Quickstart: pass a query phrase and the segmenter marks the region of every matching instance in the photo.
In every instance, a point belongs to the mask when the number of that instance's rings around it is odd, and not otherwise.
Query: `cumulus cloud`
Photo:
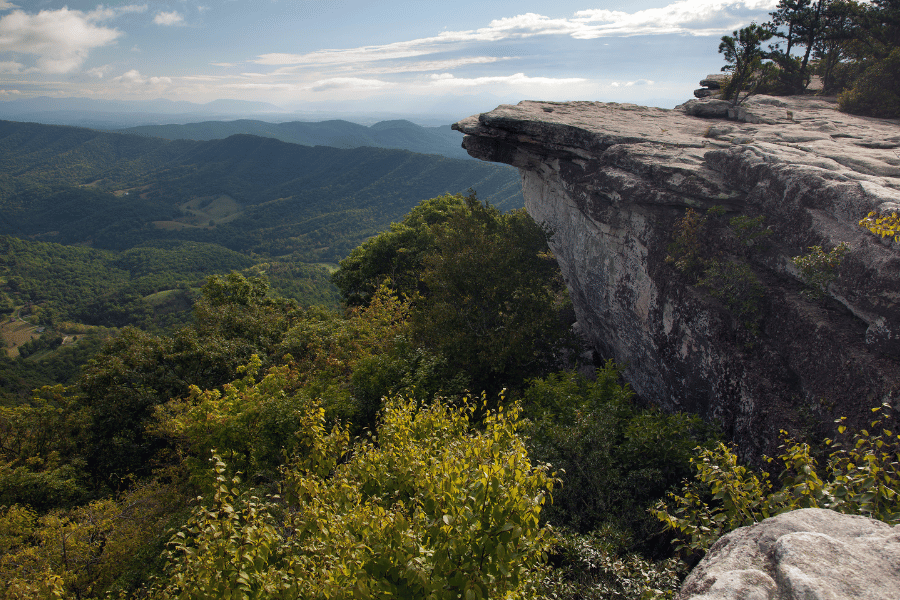
[[[347,77],[336,77],[317,81],[305,89],[315,92],[340,89],[343,90],[365,90],[369,91],[387,88],[393,86],[393,83],[374,79],[370,79]]]
[[[18,6],[12,3],[5,0],[0,0],[0,10],[6,10],[16,8],[18,8]]]
[[[530,77],[522,73],[506,76],[494,76],[471,78],[460,78],[448,73],[432,74],[429,79],[432,86],[454,88],[501,84],[513,85],[542,86],[567,86],[584,83],[588,80],[581,78],[560,78]]]
[[[621,36],[668,34],[709,35],[727,33],[732,29],[746,23],[747,12],[772,11],[777,5],[777,0],[678,0],[666,6],[642,10],[631,13],[601,9],[595,9],[576,12],[572,23],[578,27],[570,35],[576,38],[585,39],[616,35]]]
[[[170,12],[160,12],[155,15],[154,20],[155,24],[167,26],[179,25],[183,24],[184,18],[181,14],[176,11],[172,11]]]
[[[92,49],[111,44],[122,35],[121,31],[97,24],[116,15],[116,11],[102,8],[89,13],[63,8],[58,10],[43,10],[36,14],[28,14],[21,10],[16,10],[0,18],[0,53],[11,53],[35,56],[35,70],[46,73],[59,74],[73,72],[81,66]]]
[[[139,71],[135,69],[131,69],[122,75],[113,78],[113,81],[133,85],[144,85],[157,86],[172,85],[172,80],[168,77],[153,77],[147,78],[141,75]]]

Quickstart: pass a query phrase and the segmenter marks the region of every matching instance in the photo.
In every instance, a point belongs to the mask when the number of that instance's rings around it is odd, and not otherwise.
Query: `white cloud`
[[[0,96],[18,96],[22,94],[23,93],[19,90],[14,89],[10,90],[0,90]]]
[[[474,56],[472,57],[464,57],[453,59],[430,61],[419,61],[391,66],[371,66],[367,67],[367,72],[382,74],[448,70],[470,65],[495,63],[501,61],[511,60],[511,57],[498,57]]]
[[[6,10],[16,8],[18,8],[18,6],[9,2],[5,0],[0,0],[0,10]]]
[[[317,81],[305,89],[318,92],[321,91],[341,89],[342,90],[363,90],[368,91],[382,89],[392,87],[394,83],[373,79],[368,79],[348,77],[336,77]]]
[[[114,78],[113,81],[133,85],[146,85],[158,87],[170,85],[173,83],[170,77],[154,77],[146,78],[140,74],[138,70],[132,69],[122,75]]]
[[[216,62],[212,63],[208,63],[212,66],[223,67],[232,67],[236,66],[236,63],[220,62]]]
[[[18,9],[0,18],[0,53],[10,53],[31,55],[35,56],[35,70],[47,73],[61,74],[75,71],[83,64],[90,50],[113,43],[123,34],[118,30],[97,25],[97,22],[111,18],[110,11],[103,9],[90,13],[64,8],[57,10],[45,10],[35,14],[28,14]]]
[[[577,11],[572,22],[579,27],[569,35],[576,38],[587,39],[614,35],[621,36],[667,34],[712,35],[727,33],[732,29],[746,23],[746,16],[749,11],[772,11],[777,5],[777,0],[678,0],[664,7],[647,9],[630,13],[600,9]]]
[[[169,26],[182,24],[185,18],[175,10],[170,12],[158,12],[154,18],[154,23],[160,25]]]
[[[97,67],[93,68],[86,71],[86,74],[90,76],[98,79],[102,79],[111,69],[113,65],[104,65]]]
[[[275,66],[332,66],[404,59],[461,49],[472,44],[544,36],[567,36],[577,39],[589,39],[616,36],[679,34],[688,35],[721,35],[747,23],[750,15],[774,9],[778,0],[677,0],[664,7],[630,12],[598,9],[576,12],[572,18],[553,18],[531,13],[491,21],[487,27],[463,31],[442,31],[436,36],[382,45],[342,49],[326,49],[303,54],[274,53],[259,55],[254,63]]]
[[[432,86],[454,88],[502,84],[517,86],[570,86],[574,84],[582,84],[588,81],[583,78],[560,78],[530,77],[522,73],[506,76],[495,76],[471,78],[459,78],[449,73],[432,74],[429,79]]]
[[[0,64],[0,73],[9,74],[16,74],[20,73],[24,70],[24,66],[20,63],[12,61],[2,61]]]

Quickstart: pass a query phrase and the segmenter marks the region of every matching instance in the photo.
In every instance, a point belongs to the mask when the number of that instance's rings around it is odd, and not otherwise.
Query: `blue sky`
[[[224,98],[265,101],[292,111],[328,107],[352,111],[460,112],[460,116],[524,99],[625,101],[669,107],[690,97],[700,78],[722,67],[717,48],[720,36],[752,21],[765,21],[776,0],[555,0],[487,0],[443,2],[432,0],[189,0],[109,2],[105,4],[79,0],[0,0],[0,100],[44,96],[137,99],[163,98],[204,102]]]

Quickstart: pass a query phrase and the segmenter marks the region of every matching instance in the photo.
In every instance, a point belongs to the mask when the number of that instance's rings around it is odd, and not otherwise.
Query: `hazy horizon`
[[[776,0],[679,0],[671,1],[562,0],[549,5],[531,0],[462,1],[451,3],[404,1],[319,0],[252,2],[245,0],[188,0],[97,3],[79,0],[0,1],[0,100],[66,97],[132,101],[158,99],[204,104],[221,98],[268,103],[277,107],[272,113],[423,115],[462,116],[525,99],[618,101],[671,107],[689,98],[703,76],[719,70],[723,62],[717,51],[720,36],[753,21],[765,22]]]

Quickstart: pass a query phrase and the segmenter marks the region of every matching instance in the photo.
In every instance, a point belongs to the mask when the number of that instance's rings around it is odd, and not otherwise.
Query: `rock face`
[[[672,111],[624,104],[524,102],[465,119],[453,126],[466,134],[462,145],[476,158],[515,165],[521,172],[527,211],[553,229],[551,245],[565,276],[581,328],[599,353],[624,365],[626,377],[641,397],[671,410],[688,410],[719,422],[746,457],[774,450],[780,428],[822,435],[838,415],[860,424],[871,407],[900,397],[900,244],[880,239],[857,224],[871,211],[900,211],[900,122],[848,116],[836,111],[834,103],[822,99],[757,97],[735,110],[720,100],[693,100]],[[807,300],[799,271],[791,260],[816,244],[828,250],[842,243],[850,246],[823,301]]]
[[[860,516],[845,515],[822,509],[803,509],[772,517],[752,526],[738,529],[719,539],[682,585],[677,600],[732,600],[736,598],[794,600],[833,600],[849,598],[872,600],[896,600],[900,591],[900,526],[891,527],[883,522]]]

